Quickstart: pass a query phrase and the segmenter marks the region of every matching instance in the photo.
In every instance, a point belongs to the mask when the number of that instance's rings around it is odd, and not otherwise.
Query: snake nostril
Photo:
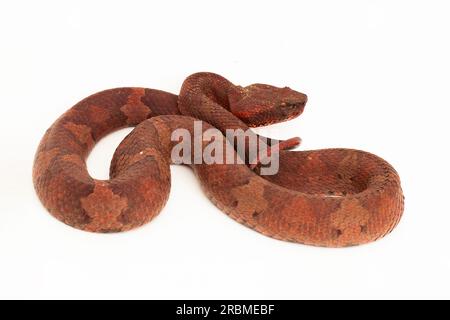
[[[343,233],[343,231],[339,229],[334,229],[333,231],[333,235],[335,239],[339,238]]]
[[[260,213],[260,212],[255,211],[252,215],[253,219],[257,219],[259,217]]]

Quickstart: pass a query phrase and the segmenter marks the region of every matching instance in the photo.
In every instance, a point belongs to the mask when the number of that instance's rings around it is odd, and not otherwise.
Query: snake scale
[[[203,72],[191,75],[184,81],[179,95],[146,88],[118,88],[99,92],[82,100],[57,119],[44,135],[36,153],[33,170],[33,182],[40,200],[53,216],[72,227],[93,232],[118,232],[133,229],[150,221],[162,210],[168,198],[170,186],[171,151],[177,142],[171,140],[171,132],[181,128],[195,135],[194,123],[197,118],[203,121],[203,131],[217,127],[223,134],[228,129],[246,129],[292,119],[302,113],[307,100],[306,96],[287,87],[283,88],[260,84],[241,87],[216,74]],[[269,140],[266,147],[279,146],[279,169],[276,174],[263,176],[259,172],[260,166],[253,167],[247,163],[234,164],[206,163],[190,164],[209,199],[219,208],[235,220],[263,234],[277,239],[310,245],[330,247],[342,247],[363,244],[379,239],[390,232],[398,223],[403,213],[404,201],[399,176],[392,166],[378,156],[362,151],[350,149],[328,149],[305,151],[288,151],[300,142],[297,138],[282,141]],[[111,163],[109,180],[95,180],[87,171],[86,158],[97,141],[110,132],[128,126],[137,126],[117,147]]]

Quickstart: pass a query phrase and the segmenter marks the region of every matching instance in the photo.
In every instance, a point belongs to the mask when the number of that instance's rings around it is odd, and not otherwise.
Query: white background
[[[450,8],[447,1],[229,1],[2,1],[0,5],[0,166],[0,298],[288,298],[450,298],[450,258],[449,157],[448,152],[450,93]],[[172,190],[168,204],[154,221],[136,231],[111,235],[90,234],[70,228],[51,217],[41,205],[34,192],[31,175],[34,152],[44,132],[59,115],[82,98],[97,91],[117,86],[145,86],[177,93],[185,76],[198,71],[216,72],[241,85],[259,82],[291,87],[308,94],[309,100],[305,112],[298,120],[258,130],[269,136],[283,138],[300,135],[304,142],[300,149],[343,147],[364,149],[380,155],[393,164],[401,176],[406,200],[405,216],[392,234],[373,244],[347,249],[322,249],[272,240],[240,225],[215,208],[203,194],[195,177],[187,167],[172,167]],[[90,172],[97,178],[107,178],[109,163],[115,147],[129,130],[123,130],[104,139],[94,150],[88,162]]]

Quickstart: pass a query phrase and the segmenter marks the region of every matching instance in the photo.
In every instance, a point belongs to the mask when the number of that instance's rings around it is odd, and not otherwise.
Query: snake
[[[195,136],[195,122],[202,123],[201,135],[212,128],[223,135],[222,146],[234,145],[224,134],[231,129],[253,132],[250,128],[291,120],[303,113],[308,96],[288,87],[279,87],[258,83],[242,87],[217,74],[199,71],[184,80],[179,95],[154,89],[135,87],[114,88],[96,93],[80,101],[58,118],[45,133],[38,146],[33,165],[33,183],[37,194],[43,205],[55,218],[72,227],[85,231],[103,233],[128,231],[148,223],[161,211],[168,200],[171,182],[170,166],[176,164],[172,159],[173,148],[180,142],[173,139],[172,133],[180,129]],[[268,139],[254,133],[257,138],[269,151],[273,149],[280,161],[276,174],[261,175],[261,159],[253,166],[248,160],[234,163],[207,163],[203,162],[181,163],[192,168],[205,194],[219,209],[238,222],[264,235],[280,240],[315,246],[336,248],[360,245],[380,239],[392,231],[399,222],[404,210],[404,198],[398,173],[387,161],[369,152],[345,148],[333,148],[301,151],[293,150],[300,142],[299,137],[285,140]],[[106,180],[94,179],[88,172],[86,160],[94,145],[107,134],[124,127],[135,127],[117,147],[110,164],[110,178]],[[233,159],[245,157],[249,149],[240,152],[232,148]],[[200,147],[205,148],[207,143],[201,140]],[[195,158],[186,151],[186,158]]]

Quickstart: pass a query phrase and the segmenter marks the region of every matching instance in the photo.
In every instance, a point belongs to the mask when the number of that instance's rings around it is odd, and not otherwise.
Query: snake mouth
[[[297,102],[285,102],[281,103],[278,109],[281,113],[282,120],[280,121],[285,121],[290,120],[296,117],[297,117],[303,113],[306,103],[306,101],[301,101]]]
[[[303,109],[306,104],[306,101],[299,101],[297,102],[284,102],[280,104],[280,108],[283,109],[295,109],[300,108],[298,109]]]
[[[270,113],[266,112],[259,112],[252,115],[236,115],[250,127],[257,127],[266,126],[279,123],[285,122],[293,119],[299,116],[303,113],[306,102],[300,102],[286,103],[286,102],[279,105],[279,107],[275,108]]]

